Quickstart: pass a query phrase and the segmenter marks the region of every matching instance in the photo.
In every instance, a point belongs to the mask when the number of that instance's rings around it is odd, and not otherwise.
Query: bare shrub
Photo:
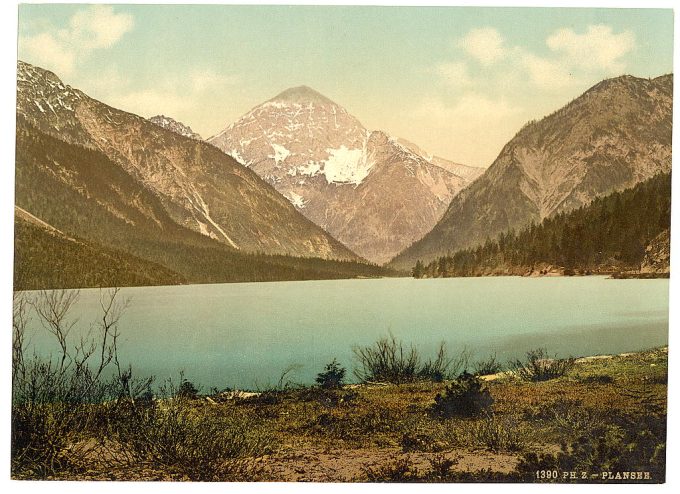
[[[480,376],[497,374],[503,370],[503,365],[498,361],[495,353],[490,355],[485,359],[480,360],[475,363],[473,369],[475,374]]]
[[[534,382],[552,380],[566,375],[575,365],[575,359],[570,357],[566,359],[551,358],[544,347],[526,352],[526,359],[523,361],[518,359],[511,362],[510,367],[517,376],[524,380]]]
[[[113,362],[118,368],[118,376],[128,375],[118,367],[117,352],[118,322],[126,304],[117,300],[118,289],[101,293],[100,303],[102,310],[101,319],[92,327],[87,335],[81,337],[72,345],[68,337],[77,321],[70,318],[70,313],[79,296],[79,291],[66,290],[44,291],[31,298],[24,293],[15,295],[14,303],[12,378],[12,418],[11,437],[12,475],[16,477],[49,478],[63,471],[78,469],[84,460],[86,448],[82,440],[84,433],[100,423],[99,410],[95,405],[110,397],[113,388],[120,389],[119,383],[103,379],[104,372]],[[26,344],[26,328],[31,308],[36,315],[43,329],[53,336],[59,349],[56,355],[45,358],[34,353],[30,356]]]
[[[457,358],[449,357],[444,343],[440,344],[435,358],[424,362],[418,350],[412,345],[406,347],[403,342],[391,335],[379,339],[372,346],[360,347],[354,347],[353,351],[359,365],[354,371],[356,377],[363,382],[386,382],[398,384],[420,381],[431,381],[440,382],[457,373],[463,365],[467,365],[467,352],[463,351]]]
[[[146,464],[153,467],[162,467],[177,477],[200,481],[233,480],[254,468],[247,458],[270,453],[273,442],[273,433],[266,429],[264,425],[237,408],[215,407],[198,403],[190,397],[181,393],[179,388],[169,381],[161,387],[160,398],[149,407],[137,407],[129,410],[129,415],[112,432],[122,448],[128,462],[136,464]]]

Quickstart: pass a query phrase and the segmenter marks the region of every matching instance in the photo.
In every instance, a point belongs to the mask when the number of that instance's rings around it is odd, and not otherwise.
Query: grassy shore
[[[143,398],[77,406],[73,413],[85,416],[73,430],[63,429],[64,441],[58,445],[56,468],[43,468],[29,456],[22,459],[14,455],[12,473],[14,478],[161,480],[413,482],[501,481],[520,482],[663,482],[665,474],[665,440],[667,377],[667,347],[633,354],[577,359],[563,376],[539,382],[521,379],[512,371],[477,378],[491,399],[477,414],[444,416],[433,412],[436,395],[445,395],[449,381],[348,385],[326,389],[322,387],[282,387],[257,394],[219,393],[198,396],[189,385],[170,386],[161,399]],[[48,410],[47,421],[55,419]]]

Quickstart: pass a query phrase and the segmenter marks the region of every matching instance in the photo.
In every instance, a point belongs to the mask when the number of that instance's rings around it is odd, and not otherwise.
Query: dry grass
[[[656,416],[665,418],[667,354],[664,349],[626,356],[578,360],[568,375],[547,381],[531,382],[505,376],[485,383],[493,400],[492,410],[479,416],[440,418],[430,413],[436,395],[444,392],[448,383],[424,382],[381,385],[364,385],[332,389],[311,388],[283,389],[243,398],[220,400],[218,396],[159,402],[130,429],[110,421],[108,437],[114,440],[107,448],[118,456],[131,458],[126,466],[104,461],[101,455],[94,455],[77,469],[64,469],[57,478],[221,480],[414,481],[462,481],[533,480],[514,470],[517,464],[533,467],[542,458],[525,461],[528,453],[537,452],[548,456],[560,451],[560,446],[594,434],[620,432],[610,448],[625,449],[628,432],[649,418],[651,402],[657,407]],[[92,429],[78,436],[79,443],[96,438]],[[594,461],[583,451],[579,461]]]

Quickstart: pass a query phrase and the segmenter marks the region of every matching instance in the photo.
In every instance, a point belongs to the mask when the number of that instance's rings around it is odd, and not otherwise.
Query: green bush
[[[198,390],[194,384],[190,381],[186,380],[182,377],[181,383],[177,391],[177,396],[180,397],[190,399],[196,399],[198,396]]]
[[[471,423],[467,425],[472,444],[483,447],[493,452],[510,451],[512,452],[519,451],[524,447],[524,434],[519,429],[517,424],[508,419],[503,420],[498,418],[493,413],[485,416],[482,420]]]
[[[460,376],[446,387],[444,394],[437,394],[435,398],[435,402],[431,409],[432,412],[436,417],[447,418],[455,416],[466,417],[476,416],[490,409],[493,403],[493,399],[490,394],[489,390],[480,378],[464,371]]]
[[[342,387],[344,383],[344,378],[347,370],[339,364],[335,358],[333,361],[325,366],[324,371],[318,374],[316,378],[316,381],[319,386],[324,389],[337,389]]]

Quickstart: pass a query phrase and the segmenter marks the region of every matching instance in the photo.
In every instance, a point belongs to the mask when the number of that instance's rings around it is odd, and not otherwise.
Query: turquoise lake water
[[[668,344],[668,280],[615,280],[598,277],[548,278],[489,277],[415,280],[411,278],[227,284],[124,288],[119,295],[129,299],[129,307],[121,318],[119,352],[122,361],[131,363],[137,375],[154,374],[160,381],[183,370],[186,377],[207,390],[211,387],[261,388],[277,382],[282,371],[293,364],[298,367],[290,376],[295,382],[310,383],[327,362],[336,358],[351,371],[354,365],[352,345],[367,345],[390,333],[408,343],[413,343],[428,357],[443,340],[453,354],[465,347],[478,359],[493,353],[503,362],[523,355],[527,350],[545,346],[551,354],[581,356],[632,351]],[[82,290],[73,314],[80,319],[71,336],[87,331],[98,315],[100,290]],[[32,341],[42,353],[48,348],[34,316],[31,323]]]

